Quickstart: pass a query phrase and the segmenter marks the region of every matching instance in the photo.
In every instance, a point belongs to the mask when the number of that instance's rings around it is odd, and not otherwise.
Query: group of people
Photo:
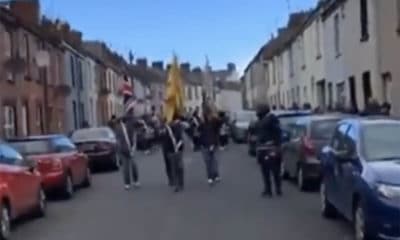
[[[228,143],[226,133],[226,123],[223,115],[221,116],[210,110],[203,111],[201,117],[197,108],[196,110],[188,119],[178,113],[174,115],[172,121],[168,122],[161,118],[160,125],[157,130],[158,139],[161,146],[168,183],[176,193],[184,190],[184,147],[184,134],[187,133],[190,137],[193,143],[195,150],[201,150],[204,160],[208,185],[212,186],[221,181],[219,169],[219,164],[216,155],[217,150]],[[118,151],[124,179],[125,189],[129,190],[132,186],[136,188],[140,186],[139,177],[139,173],[135,157],[137,146],[137,134],[142,122],[133,116],[133,109],[127,109],[123,117],[119,118],[113,117],[110,121],[110,126],[115,132],[117,140]]]

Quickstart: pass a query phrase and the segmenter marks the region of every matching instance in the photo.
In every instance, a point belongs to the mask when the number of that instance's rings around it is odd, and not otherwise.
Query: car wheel
[[[8,205],[3,202],[2,205],[0,215],[1,213],[0,220],[0,239],[3,240],[7,240],[10,238],[11,230],[11,224],[10,209]]]
[[[43,188],[41,186],[38,192],[38,204],[36,208],[35,215],[35,217],[41,217],[45,216],[47,204],[47,200],[45,192]]]
[[[326,190],[326,186],[324,182],[322,181],[321,180],[320,191],[321,210],[323,216],[327,218],[333,218],[335,217],[337,213],[336,209],[329,201],[327,197]]]
[[[69,199],[73,197],[74,191],[74,187],[73,180],[71,174],[68,174],[65,179],[64,188],[64,195],[66,199]]]
[[[88,165],[86,168],[85,178],[83,182],[82,186],[86,188],[90,187],[92,184],[91,170],[90,169]]]
[[[353,221],[354,231],[354,239],[357,240],[366,240],[371,239],[368,232],[367,231],[366,221],[364,211],[361,205],[362,204],[356,203],[354,209],[354,218],[353,216],[354,222]]]
[[[307,180],[305,179],[303,167],[301,166],[299,166],[297,174],[297,185],[300,191],[302,191],[306,190],[307,186]]]

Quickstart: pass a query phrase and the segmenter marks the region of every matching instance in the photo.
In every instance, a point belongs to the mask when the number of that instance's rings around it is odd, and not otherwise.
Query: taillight
[[[316,154],[314,153],[316,153],[314,144],[311,139],[307,137],[303,137],[303,148],[304,152],[307,156],[314,155]]]

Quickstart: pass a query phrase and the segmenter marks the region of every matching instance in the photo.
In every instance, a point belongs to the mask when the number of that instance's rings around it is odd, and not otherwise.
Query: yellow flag
[[[182,114],[184,110],[184,96],[183,83],[179,66],[178,60],[176,56],[174,56],[168,75],[166,90],[166,97],[164,105],[164,111],[165,117],[168,123],[172,121],[175,113]]]

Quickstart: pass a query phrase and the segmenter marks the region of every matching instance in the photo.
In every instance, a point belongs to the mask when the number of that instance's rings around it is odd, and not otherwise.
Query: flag
[[[133,110],[136,104],[136,99],[133,97],[131,97],[127,99],[126,100],[124,104],[124,115]]]
[[[184,95],[183,84],[180,70],[177,57],[175,55],[168,74],[168,78],[166,88],[166,97],[164,105],[164,114],[167,122],[171,122],[173,120],[174,114],[183,114],[184,110]]]

